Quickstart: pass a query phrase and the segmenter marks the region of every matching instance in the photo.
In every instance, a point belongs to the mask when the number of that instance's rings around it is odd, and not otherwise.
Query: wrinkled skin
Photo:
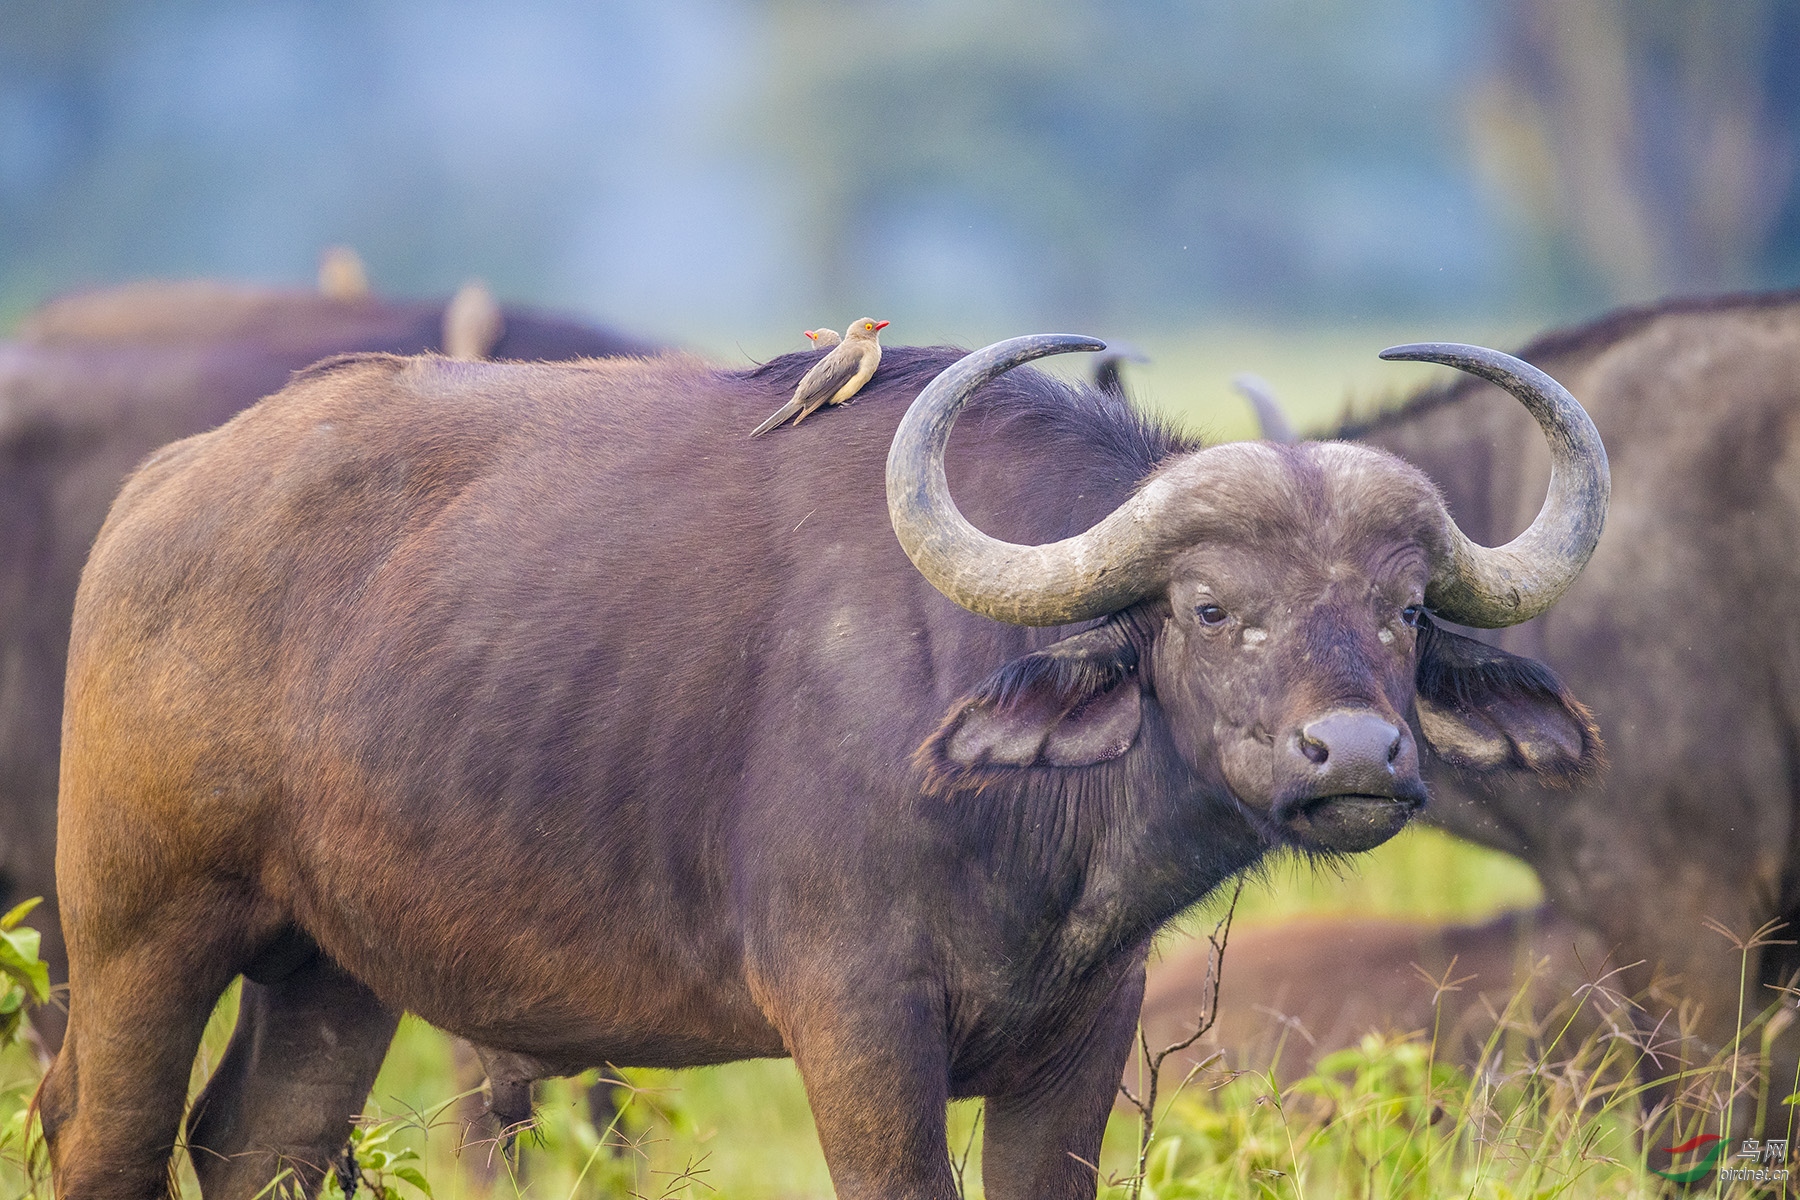
[[[372,299],[336,300],[304,291],[281,291],[199,282],[137,284],[56,300],[24,320],[18,341],[0,344],[0,909],[35,895],[46,900],[30,922],[43,932],[42,954],[58,987],[67,979],[53,872],[58,753],[69,620],[82,564],[121,482],[151,449],[216,425],[285,384],[292,372],[330,354],[359,350],[423,351],[437,348],[443,320],[442,305]],[[648,352],[642,343],[575,322],[514,310],[494,354],[532,359]],[[61,1043],[64,1016],[58,1005],[33,1010],[37,1034],[51,1052]]]
[[[1400,801],[1383,812],[1350,814],[1338,820],[1374,819],[1364,837],[1336,838],[1319,849],[1365,849],[1386,839],[1426,797],[1418,782],[1418,751],[1404,715],[1413,690],[1415,639],[1428,572],[1427,555],[1414,545],[1379,563],[1284,561],[1258,548],[1287,531],[1270,531],[1243,545],[1211,545],[1192,551],[1170,590],[1170,607],[1179,618],[1165,623],[1156,655],[1158,695],[1183,718],[1172,726],[1186,756],[1217,755],[1229,788],[1271,822],[1289,826],[1301,845],[1314,841],[1323,814],[1309,811],[1322,795],[1357,794]],[[1365,713],[1383,742],[1380,753],[1358,759],[1355,775],[1317,779],[1331,764],[1315,764],[1300,747],[1306,727],[1333,729]],[[1340,738],[1361,732],[1349,727]]]
[[[254,1195],[283,1163],[311,1190],[335,1158],[403,1009],[484,1046],[566,1073],[594,1064],[677,1066],[790,1054],[801,1071],[838,1196],[952,1198],[945,1101],[986,1096],[985,1191],[993,1198],[1093,1196],[1093,1162],[1138,1013],[1148,939],[1172,915],[1280,845],[1347,852],[1397,829],[1419,794],[1415,688],[1454,745],[1498,732],[1515,751],[1489,769],[1581,772],[1598,752],[1582,709],[1539,667],[1442,632],[1411,611],[1444,530],[1429,482],[1391,458],[1354,447],[1231,447],[1199,452],[1099,394],[1018,370],[987,388],[951,443],[949,481],[970,519],[1001,537],[1039,543],[1089,526],[1155,469],[1183,470],[1219,517],[1157,594],[1081,629],[1006,626],[955,607],[913,570],[890,529],[880,470],[903,409],[958,353],[895,347],[857,404],[756,442],[744,433],[792,391],[811,354],[734,374],[683,357],[556,368],[372,357],[324,365],[222,429],[164,449],[128,482],[89,561],[71,640],[58,867],[72,964],[70,1032],[39,1096],[56,1186],[63,1197],[161,1196],[194,1048],[214,999],[242,971],[261,989],[186,1128],[208,1200]]]
[[[1705,927],[1710,919],[1744,937],[1769,920],[1788,923],[1776,939],[1800,938],[1800,736],[1800,630],[1794,615],[1800,578],[1800,293],[1625,312],[1586,328],[1547,336],[1520,354],[1564,382],[1591,413],[1613,460],[1614,493],[1609,527],[1584,573],[1551,613],[1484,638],[1550,664],[1593,709],[1609,748],[1610,769],[1565,790],[1546,790],[1519,779],[1479,782],[1446,771],[1433,776],[1432,820],[1457,833],[1522,857],[1536,869],[1556,910],[1594,934],[1618,965],[1644,962],[1619,978],[1627,992],[1647,990],[1658,972],[1671,983],[1648,994],[1642,1022],[1665,1038],[1680,1026],[1677,1000],[1702,1006],[1686,1056],[1702,1063],[1730,1041],[1738,1024],[1739,955],[1730,940]],[[1460,386],[1351,433],[1413,461],[1439,482],[1462,528],[1492,545],[1525,525],[1543,492],[1547,463],[1539,436],[1504,396],[1488,386]],[[1800,970],[1800,953],[1780,945],[1751,952],[1748,1016],[1779,998],[1771,988]],[[1800,1028],[1792,1027],[1774,1043],[1774,1094],[1791,1091],[1800,1050]],[[1785,1128],[1785,1109],[1774,1105],[1771,1134]]]

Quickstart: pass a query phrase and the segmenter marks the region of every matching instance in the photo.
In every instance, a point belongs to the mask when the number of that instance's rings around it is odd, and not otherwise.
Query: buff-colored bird
[[[318,286],[321,293],[329,298],[346,301],[358,300],[369,296],[370,286],[365,267],[359,255],[350,247],[334,244],[321,254],[318,273]]]
[[[811,341],[813,349],[822,351],[830,349],[840,344],[843,339],[836,331],[827,328],[802,331],[803,335]]]
[[[799,383],[792,399],[755,429],[750,436],[759,436],[793,417],[795,425],[822,406],[841,404],[853,397],[875,373],[882,354],[877,334],[890,323],[863,317],[851,325],[840,342],[806,373]]]
[[[505,319],[498,302],[485,284],[478,280],[472,280],[459,289],[446,308],[442,320],[442,344],[444,352],[449,358],[472,361],[487,359],[505,334]]]

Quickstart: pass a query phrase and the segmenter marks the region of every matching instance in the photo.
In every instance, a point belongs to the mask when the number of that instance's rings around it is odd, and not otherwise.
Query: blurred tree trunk
[[[1551,268],[1570,251],[1604,280],[1612,300],[1640,301],[1660,294],[1743,286],[1770,235],[1795,166],[1789,132],[1778,128],[1767,93],[1770,63],[1800,61],[1800,47],[1771,47],[1771,0],[1690,3],[1683,0],[1515,0],[1503,7],[1493,73],[1476,86],[1470,107],[1471,140],[1478,167],[1515,212],[1539,231]]]

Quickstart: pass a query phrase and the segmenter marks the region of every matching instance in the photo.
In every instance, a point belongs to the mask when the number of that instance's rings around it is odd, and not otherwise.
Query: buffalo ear
[[[1558,677],[1542,664],[1438,628],[1427,619],[1420,624],[1417,707],[1421,732],[1437,755],[1454,766],[1476,772],[1522,769],[1553,778],[1585,774],[1603,765],[1603,749],[1596,724],[1588,710],[1568,692]]]
[[[1136,646],[1119,623],[1109,622],[1005,665],[952,707],[940,727],[918,750],[914,760],[925,770],[927,792],[940,793],[987,785],[1013,769],[1037,766],[1069,767],[1090,765],[1122,756],[1135,741],[1142,713]]]

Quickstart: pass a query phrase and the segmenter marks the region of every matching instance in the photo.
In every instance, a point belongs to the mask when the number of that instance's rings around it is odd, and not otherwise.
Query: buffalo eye
[[[1227,612],[1220,605],[1208,603],[1197,607],[1196,614],[1203,625],[1215,627],[1224,624],[1228,618]]]
[[[1424,615],[1423,605],[1407,605],[1401,612],[1401,618],[1406,625],[1417,629]]]

